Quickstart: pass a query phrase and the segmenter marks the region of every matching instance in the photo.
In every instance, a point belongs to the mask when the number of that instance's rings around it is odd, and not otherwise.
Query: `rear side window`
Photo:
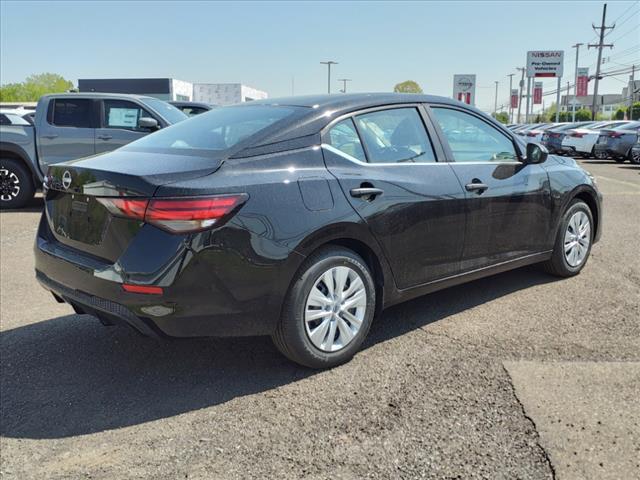
[[[148,111],[133,102],[120,100],[104,100],[104,113],[103,124],[105,128],[114,128],[135,130],[139,130],[139,120],[144,117],[155,118]]]
[[[221,151],[226,150],[261,131],[290,116],[301,107],[288,107],[264,105],[248,106],[221,107],[201,114],[128,144],[125,149],[141,149],[200,150]]]
[[[344,153],[364,162],[367,160],[357,132],[353,123],[352,119],[349,118],[339,122],[329,130],[329,141],[330,145]]]
[[[55,126],[85,128],[92,128],[92,123],[93,101],[88,99],[56,99],[54,102],[52,119],[51,123]]]
[[[369,162],[374,163],[394,163],[411,162],[422,163],[435,161],[434,151],[418,111],[414,108],[400,108],[385,110],[359,115],[354,118],[366,148]]]
[[[512,140],[492,126],[475,116],[458,110],[434,107],[432,110],[439,125],[445,136],[451,150],[455,162],[514,161],[518,159]]]

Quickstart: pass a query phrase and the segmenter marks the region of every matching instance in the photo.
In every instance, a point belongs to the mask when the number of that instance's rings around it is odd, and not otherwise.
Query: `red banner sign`
[[[579,97],[583,97],[588,95],[588,82],[589,78],[588,73],[588,68],[578,68],[576,95]]]
[[[536,82],[534,83],[533,96],[533,103],[536,104],[541,104],[542,102],[543,85],[542,82]]]
[[[467,104],[471,104],[471,93],[467,92],[460,92],[458,93],[458,97],[457,99],[462,102]]]
[[[512,89],[511,92],[511,108],[517,108],[518,106],[519,93],[518,89]]]

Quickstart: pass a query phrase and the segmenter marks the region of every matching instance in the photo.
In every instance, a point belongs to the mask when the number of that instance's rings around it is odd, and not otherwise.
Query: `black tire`
[[[635,165],[640,165],[640,156],[637,152],[634,159],[634,154],[633,149],[629,151],[628,157],[630,162]]]
[[[307,367],[318,369],[329,368],[342,364],[350,360],[360,348],[370,328],[374,316],[376,303],[374,282],[370,271],[363,259],[352,251],[345,248],[334,246],[329,246],[321,249],[313,254],[306,260],[297,273],[291,285],[283,306],[281,317],[275,332],[272,336],[273,342],[280,352],[292,361]],[[367,295],[365,313],[360,328],[351,341],[338,351],[328,352],[319,349],[311,341],[306,331],[304,314],[308,295],[315,283],[323,273],[336,266],[347,266],[356,272],[362,281]]]
[[[619,157],[617,156],[612,158],[618,163],[624,163],[626,159],[625,157]]]
[[[608,158],[608,154],[605,152],[597,150],[596,151],[595,146],[592,151],[592,156],[597,159],[601,160],[605,160]]]
[[[544,270],[553,275],[563,277],[570,277],[578,274],[586,264],[589,258],[594,236],[594,228],[593,215],[587,204],[580,200],[576,199],[569,206],[564,213],[557,232],[552,257],[541,265]],[[582,210],[587,216],[590,226],[589,244],[585,258],[578,266],[571,266],[567,261],[564,250],[564,239],[568,226],[569,222],[573,215]]]
[[[31,174],[27,167],[19,160],[11,159],[0,159],[0,209],[16,209],[22,207],[34,197],[35,190]]]

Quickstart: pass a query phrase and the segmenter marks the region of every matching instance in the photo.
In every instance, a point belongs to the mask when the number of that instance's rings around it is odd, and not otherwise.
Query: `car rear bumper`
[[[272,333],[278,320],[282,303],[290,279],[304,258],[300,254],[280,250],[278,259],[265,257],[265,251],[271,253],[278,252],[278,247],[255,241],[251,232],[228,225],[218,230],[195,235],[178,255],[180,261],[168,270],[165,265],[150,265],[150,272],[164,271],[162,279],[154,284],[163,287],[162,295],[143,294],[124,291],[123,282],[130,283],[125,255],[114,266],[57,242],[49,230],[47,222],[43,215],[34,249],[36,277],[42,286],[70,305],[78,312],[95,316],[104,324],[127,324],[144,335],[178,337],[264,335]],[[148,259],[166,259],[165,255],[149,246]],[[218,246],[231,244],[231,239],[237,248],[231,249]],[[255,246],[265,247],[263,252],[255,251]]]

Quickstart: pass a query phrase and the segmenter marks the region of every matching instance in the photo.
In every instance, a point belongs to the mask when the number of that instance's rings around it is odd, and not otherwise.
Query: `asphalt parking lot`
[[[529,267],[442,291],[390,309],[374,324],[365,348],[349,364],[321,373],[300,368],[279,355],[268,338],[211,339],[156,342],[123,328],[106,328],[90,317],[74,315],[70,307],[58,304],[35,283],[31,248],[42,204],[38,198],[27,211],[1,213],[0,476],[7,479],[78,478],[348,478],[518,478],[523,479],[640,478],[640,254],[640,167],[608,161],[580,161],[596,177],[605,197],[605,230],[581,276],[561,281]]]

